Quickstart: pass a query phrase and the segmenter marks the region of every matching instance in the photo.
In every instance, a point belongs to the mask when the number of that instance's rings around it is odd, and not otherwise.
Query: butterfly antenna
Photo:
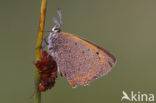
[[[57,12],[59,16],[60,20],[60,26],[62,26],[62,15],[61,10],[62,9],[58,8]]]
[[[59,27],[61,27],[60,23],[58,21],[54,16],[53,18],[53,22]]]

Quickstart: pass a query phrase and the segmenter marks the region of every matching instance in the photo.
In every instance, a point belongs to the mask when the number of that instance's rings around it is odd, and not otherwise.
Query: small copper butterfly
[[[52,57],[56,60],[58,71],[62,76],[66,77],[66,78],[73,87],[75,87],[79,85],[87,85],[92,81],[98,78],[107,74],[114,66],[116,62],[116,58],[110,53],[106,50],[91,42],[85,39],[69,33],[65,33],[61,32],[62,20],[62,16],[61,11],[59,8],[57,12],[60,18],[60,21],[58,21],[55,17],[54,19],[54,23],[56,24],[52,29],[48,37],[48,51]]]

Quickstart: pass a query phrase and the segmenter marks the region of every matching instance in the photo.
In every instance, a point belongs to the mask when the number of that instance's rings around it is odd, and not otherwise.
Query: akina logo
[[[154,94],[152,93],[147,94],[145,93],[141,93],[140,91],[136,92],[132,91],[129,93],[124,92],[126,91],[122,91],[123,97],[122,95],[121,101],[126,101],[139,102],[139,101],[144,102],[142,101],[147,102],[154,102]]]

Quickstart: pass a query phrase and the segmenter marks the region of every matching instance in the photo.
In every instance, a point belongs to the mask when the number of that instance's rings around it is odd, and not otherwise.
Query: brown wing
[[[57,63],[58,69],[61,74],[66,77],[70,84],[75,87],[78,85],[87,85],[92,81],[108,73],[112,68],[115,64],[116,60],[114,56],[107,51],[100,47],[84,39],[78,37],[74,35],[67,33],[55,33],[55,39],[53,43],[53,48],[49,50],[50,52],[54,57]]]

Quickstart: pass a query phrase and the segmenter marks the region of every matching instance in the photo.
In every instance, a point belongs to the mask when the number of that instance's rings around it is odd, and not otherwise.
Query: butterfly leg
[[[49,44],[46,39],[45,37],[44,39],[43,39],[47,47],[48,44],[49,46]]]

